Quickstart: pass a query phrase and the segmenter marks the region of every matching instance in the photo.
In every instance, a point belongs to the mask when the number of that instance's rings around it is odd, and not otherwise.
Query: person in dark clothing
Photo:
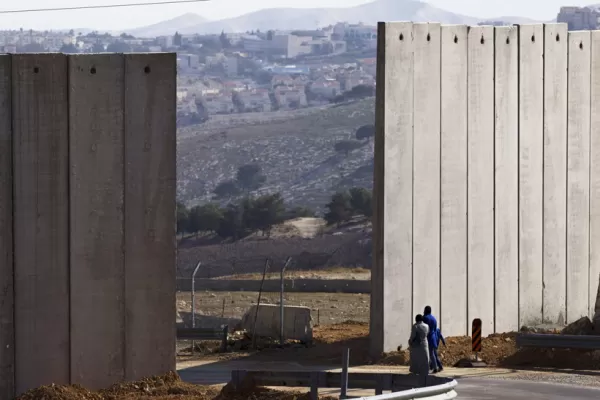
[[[424,310],[423,321],[429,328],[428,337],[427,335],[428,347],[429,353],[430,369],[435,373],[442,371],[443,367],[440,359],[439,359],[437,351],[440,340],[441,339],[445,345],[445,341],[437,325],[437,321],[435,317],[431,314],[431,306],[426,306]]]

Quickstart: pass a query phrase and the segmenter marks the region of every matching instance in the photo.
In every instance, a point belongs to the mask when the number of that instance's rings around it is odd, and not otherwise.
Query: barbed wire
[[[30,9],[4,10],[0,10],[0,14],[12,14],[25,13],[42,12],[65,11],[87,10],[92,9],[98,9],[121,8],[128,7],[151,6],[168,5],[192,3],[206,2],[211,0],[168,0],[166,1],[145,2],[139,3],[124,3],[104,5],[92,5],[84,6],[62,7],[46,8]]]

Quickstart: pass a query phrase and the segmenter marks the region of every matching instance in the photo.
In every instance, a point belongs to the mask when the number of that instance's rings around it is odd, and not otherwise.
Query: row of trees
[[[197,235],[201,232],[216,234],[223,238],[232,238],[237,239],[245,237],[255,232],[262,232],[265,236],[270,236],[272,227],[288,220],[303,217],[315,217],[315,212],[304,208],[287,208],[281,195],[277,193],[255,197],[245,197],[237,202],[233,202],[224,207],[211,203],[189,209],[182,204],[177,204],[177,229],[179,234],[189,233]]]
[[[300,207],[292,208],[286,207],[285,202],[280,193],[253,197],[247,196],[238,201],[230,203],[224,207],[212,203],[193,207],[189,209],[183,204],[177,203],[177,230],[179,234],[186,234],[212,233],[224,238],[232,238],[237,239],[245,237],[255,232],[261,232],[268,237],[271,233],[273,226],[280,224],[288,220],[305,217],[315,217],[315,212],[309,209]],[[348,221],[356,215],[372,217],[372,195],[369,190],[362,188],[353,188],[348,191],[339,192],[333,195],[330,201],[327,205],[328,211],[324,217],[329,225],[340,224]]]

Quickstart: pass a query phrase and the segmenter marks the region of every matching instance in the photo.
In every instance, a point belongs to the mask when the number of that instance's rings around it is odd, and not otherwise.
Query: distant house
[[[206,111],[210,114],[227,114],[234,113],[236,109],[234,105],[231,92],[223,92],[225,93],[211,94],[207,94],[202,96],[201,101],[202,106],[205,107]]]
[[[332,99],[341,93],[341,86],[340,82],[332,78],[323,77],[318,79],[310,85],[310,92],[316,96],[321,97],[327,99]]]
[[[284,86],[280,86],[274,89],[274,96],[277,103],[281,109],[293,109],[307,106],[307,101],[304,86],[296,86],[288,87]]]
[[[268,89],[255,89],[253,90],[247,90],[236,92],[234,95],[234,102],[240,112],[249,112],[253,111],[258,112],[272,111],[272,105]]]

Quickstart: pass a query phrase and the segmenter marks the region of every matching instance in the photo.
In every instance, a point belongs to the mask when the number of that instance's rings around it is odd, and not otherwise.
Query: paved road
[[[600,388],[581,387],[551,383],[512,380],[492,379],[475,376],[457,377],[459,399],[466,400],[590,400],[600,400]],[[183,365],[178,366],[181,378],[187,382],[206,385],[219,384],[224,384],[229,381],[232,369],[257,369],[262,370],[301,369],[310,369],[293,363],[265,363],[250,365],[231,363],[219,363],[215,364],[206,364],[197,366]],[[374,392],[361,390],[362,391],[349,391],[350,396],[371,396]],[[321,394],[339,395],[339,391],[332,389],[320,389]]]

